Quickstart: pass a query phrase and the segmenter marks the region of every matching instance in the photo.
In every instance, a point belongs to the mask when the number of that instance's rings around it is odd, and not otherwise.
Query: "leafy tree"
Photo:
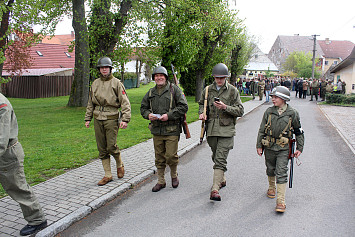
[[[303,77],[310,78],[312,75],[312,56],[310,53],[306,54],[302,51],[293,51],[287,58],[283,66],[284,70],[296,73],[298,77]],[[321,72],[317,71],[315,73],[315,77],[319,78]]]

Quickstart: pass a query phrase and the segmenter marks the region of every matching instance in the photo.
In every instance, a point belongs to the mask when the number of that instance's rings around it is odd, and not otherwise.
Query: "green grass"
[[[66,106],[69,96],[33,99],[27,99],[9,98],[14,108],[18,120],[19,130],[19,140],[24,148],[25,156],[24,166],[27,180],[30,185],[34,185],[64,173],[68,170],[82,166],[97,158],[98,154],[92,121],[90,128],[84,127],[84,117],[86,108],[70,108]],[[152,83],[148,85],[143,85],[139,88],[129,89],[127,92],[131,103],[132,111],[132,118],[127,129],[119,131],[118,140],[118,145],[122,150],[144,141],[152,137],[148,128],[148,121],[142,118],[140,114],[140,104],[142,99],[145,94],[154,84]],[[198,104],[194,102],[194,97],[188,96],[187,99],[189,106],[189,110],[187,116],[188,123],[198,120]],[[0,185],[0,198],[6,195]],[[251,98],[242,98],[243,103]]]

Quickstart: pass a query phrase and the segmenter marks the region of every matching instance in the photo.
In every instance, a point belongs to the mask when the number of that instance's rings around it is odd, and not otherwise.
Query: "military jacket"
[[[258,88],[259,86],[260,90],[264,90],[265,86],[265,81],[261,81],[258,83]]]
[[[255,93],[256,89],[256,85],[255,81],[251,81],[250,85],[250,89],[251,93]]]
[[[160,95],[156,86],[150,89],[145,95],[142,100],[140,110],[142,117],[149,120],[149,113],[157,114],[161,115],[166,114],[168,115],[168,121],[159,121],[161,120],[151,121],[150,125],[151,134],[156,135],[179,136],[182,130],[181,127],[181,119],[188,110],[188,105],[186,99],[184,95],[179,87],[169,82],[167,82],[166,86],[162,90]]]
[[[314,80],[311,85],[312,89],[315,90],[319,88],[319,82],[315,80]]]
[[[237,117],[241,117],[244,113],[244,108],[241,101],[239,93],[237,89],[227,82],[221,87],[218,92],[215,82],[208,87],[207,120],[206,122],[207,126],[207,136],[211,136],[230,137],[235,136],[235,129],[236,121]],[[223,110],[218,109],[213,103],[215,97],[218,97],[223,103],[227,105],[227,109]],[[199,102],[199,114],[202,114],[204,109],[204,101],[206,90],[204,90],[202,94],[201,98]]]
[[[13,110],[12,106],[6,97],[0,93],[0,168],[9,168],[12,163],[16,161],[11,158],[11,154],[8,148],[16,144],[18,135],[18,126],[16,116]]]
[[[271,123],[270,127],[271,133],[271,137],[270,146],[266,148],[276,151],[285,150],[289,149],[288,145],[281,147],[280,145],[276,144],[276,140],[280,138],[280,134],[283,132],[286,127],[288,127],[282,136],[289,139],[292,138],[294,131],[300,131],[301,127],[300,118],[298,112],[289,105],[287,104],[286,112],[285,110],[280,116],[278,112],[278,107],[274,106],[268,108],[265,112],[262,119],[259,130],[257,138],[256,148],[261,148],[263,147],[262,143],[262,139],[264,139],[268,136],[270,136],[270,132],[266,132],[266,126],[269,120],[269,116],[271,116]],[[304,144],[304,136],[303,132],[298,132],[298,136],[296,133],[296,139],[297,147],[296,149],[302,152]],[[291,125],[289,128],[288,125],[291,117]]]
[[[98,120],[118,119],[120,117],[121,120],[128,123],[131,117],[131,106],[124,87],[120,80],[112,76],[112,74],[107,78],[101,77],[97,79],[93,82],[90,90],[89,97],[85,117],[85,121],[91,121],[93,117]],[[121,108],[121,112],[120,114],[119,108]]]

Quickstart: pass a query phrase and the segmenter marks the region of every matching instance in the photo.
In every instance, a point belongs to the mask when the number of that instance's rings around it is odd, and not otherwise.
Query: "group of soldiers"
[[[166,187],[165,172],[167,165],[170,169],[172,188],[178,188],[179,182],[177,169],[179,161],[177,153],[178,149],[178,144],[182,130],[182,118],[188,110],[188,106],[185,96],[178,86],[169,82],[166,68],[159,66],[154,69],[152,77],[156,85],[148,91],[142,99],[140,111],[143,118],[149,120],[149,126],[153,139],[158,180],[152,189],[155,193]],[[94,128],[97,146],[105,175],[98,183],[99,187],[105,185],[113,180],[110,161],[111,155],[116,162],[117,176],[120,180],[125,174],[124,165],[117,142],[118,128],[126,129],[131,118],[131,106],[124,86],[121,81],[112,75],[112,60],[107,57],[103,57],[98,60],[97,68],[101,75],[92,83],[85,115],[85,125],[88,129],[91,122],[94,118]],[[207,142],[211,149],[214,173],[210,199],[214,201],[221,201],[220,189],[226,186],[227,157],[229,152],[234,146],[235,127],[237,118],[243,116],[244,110],[238,89],[229,83],[227,79],[230,75],[227,66],[221,62],[211,70],[215,81],[204,89],[199,104],[199,119],[205,122]],[[287,180],[288,144],[295,133],[298,146],[293,156],[298,157],[303,149],[304,137],[298,112],[285,102],[290,100],[290,91],[283,86],[276,86],[270,94],[274,105],[265,111],[257,137],[256,150],[259,155],[265,154],[265,160],[269,185],[267,196],[274,199],[277,195],[276,212],[284,212],[286,208],[285,201],[285,188]],[[37,232],[47,226],[47,221],[33,191],[26,181],[23,166],[24,154],[21,144],[17,141],[18,133],[17,120],[10,102],[0,93],[0,181],[8,195],[20,204],[24,217],[29,223],[20,231],[20,235],[29,235]],[[260,87],[266,83],[262,81],[258,83]],[[259,94],[264,94],[260,88]]]

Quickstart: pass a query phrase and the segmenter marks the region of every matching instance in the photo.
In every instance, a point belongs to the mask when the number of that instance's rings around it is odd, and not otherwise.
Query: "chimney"
[[[325,43],[328,45],[332,42],[328,39],[330,38],[325,38]]]

